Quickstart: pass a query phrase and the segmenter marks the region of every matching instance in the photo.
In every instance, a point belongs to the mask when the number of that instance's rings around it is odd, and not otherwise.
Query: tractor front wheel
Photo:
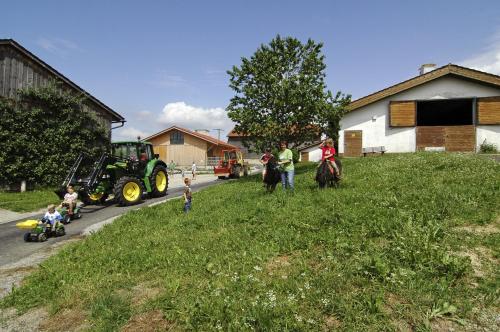
[[[166,195],[167,190],[168,186],[168,182],[167,171],[165,167],[161,165],[157,165],[154,169],[151,178],[151,186],[152,190],[151,195],[154,197],[161,197]]]
[[[233,169],[233,177],[237,179],[241,177],[241,167],[239,166],[235,166]]]
[[[108,198],[108,194],[104,193],[98,193],[88,194],[87,192],[83,192],[80,196],[82,201],[85,205],[94,205],[103,204],[106,200]]]
[[[119,205],[123,206],[127,206],[132,205],[139,203],[142,199],[143,190],[143,186],[141,182],[137,178],[129,177],[121,177],[117,182],[114,187],[114,194],[115,198]]]

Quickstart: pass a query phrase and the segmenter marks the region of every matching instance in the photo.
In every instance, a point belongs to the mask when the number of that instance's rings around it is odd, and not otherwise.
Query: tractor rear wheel
[[[154,169],[151,178],[151,186],[152,190],[151,195],[154,197],[158,197],[165,196],[167,191],[168,186],[168,182],[167,171],[165,167],[161,165],[157,165]]]
[[[132,205],[139,203],[142,199],[142,195],[144,190],[141,182],[139,179],[132,177],[121,177],[116,183],[114,187],[114,194],[115,198],[119,205],[123,206],[127,206]]]

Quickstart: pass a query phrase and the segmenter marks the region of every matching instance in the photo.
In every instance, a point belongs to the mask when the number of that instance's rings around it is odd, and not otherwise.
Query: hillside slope
[[[344,181],[340,189],[317,190],[313,179],[315,165],[298,166],[295,194],[283,193],[279,187],[274,194],[266,194],[257,176],[211,188],[194,195],[192,212],[184,216],[180,200],[129,213],[82,242],[69,246],[56,256],[49,259],[18,289],[0,304],[4,307],[14,306],[21,310],[42,306],[50,309],[55,321],[64,321],[46,328],[57,330],[73,312],[93,330],[138,329],[153,325],[163,329],[184,330],[315,330],[404,331],[413,329],[419,331],[451,327],[460,330],[497,329],[499,322],[499,279],[500,229],[498,215],[500,208],[500,164],[471,155],[449,154],[410,154],[344,160]]]

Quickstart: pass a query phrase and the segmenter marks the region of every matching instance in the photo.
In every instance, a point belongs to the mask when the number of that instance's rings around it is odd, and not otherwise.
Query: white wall
[[[486,143],[496,145],[496,149],[500,151],[500,125],[490,125],[488,126],[477,126],[476,129],[476,139],[477,151],[479,151],[480,146],[486,139]]]
[[[321,149],[319,149],[319,145],[316,145],[300,151],[300,161],[301,159],[301,154],[304,152],[309,152],[309,161],[312,162],[319,162],[321,159]]]
[[[465,98],[495,96],[500,95],[500,89],[494,88],[451,76],[445,76],[411,89],[386,98],[351,112],[345,115],[341,122],[341,128],[339,142],[339,153],[344,153],[344,130],[362,130],[362,147],[384,146],[388,152],[414,152],[416,149],[416,140],[415,127],[407,128],[390,128],[388,122],[389,102],[397,100],[417,100],[436,99]],[[478,130],[478,137],[477,141],[480,145],[479,138],[479,132],[497,141],[500,139],[500,135],[497,129],[486,129],[484,130]],[[484,126],[480,128],[490,128],[498,126]]]

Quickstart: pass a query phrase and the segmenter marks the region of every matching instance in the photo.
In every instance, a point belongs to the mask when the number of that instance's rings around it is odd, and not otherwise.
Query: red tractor
[[[247,162],[244,161],[241,151],[238,149],[233,149],[231,150],[222,150],[222,154],[221,159],[218,164],[214,169],[214,173],[219,179],[232,178],[239,178],[243,176],[247,176],[249,167]]]

